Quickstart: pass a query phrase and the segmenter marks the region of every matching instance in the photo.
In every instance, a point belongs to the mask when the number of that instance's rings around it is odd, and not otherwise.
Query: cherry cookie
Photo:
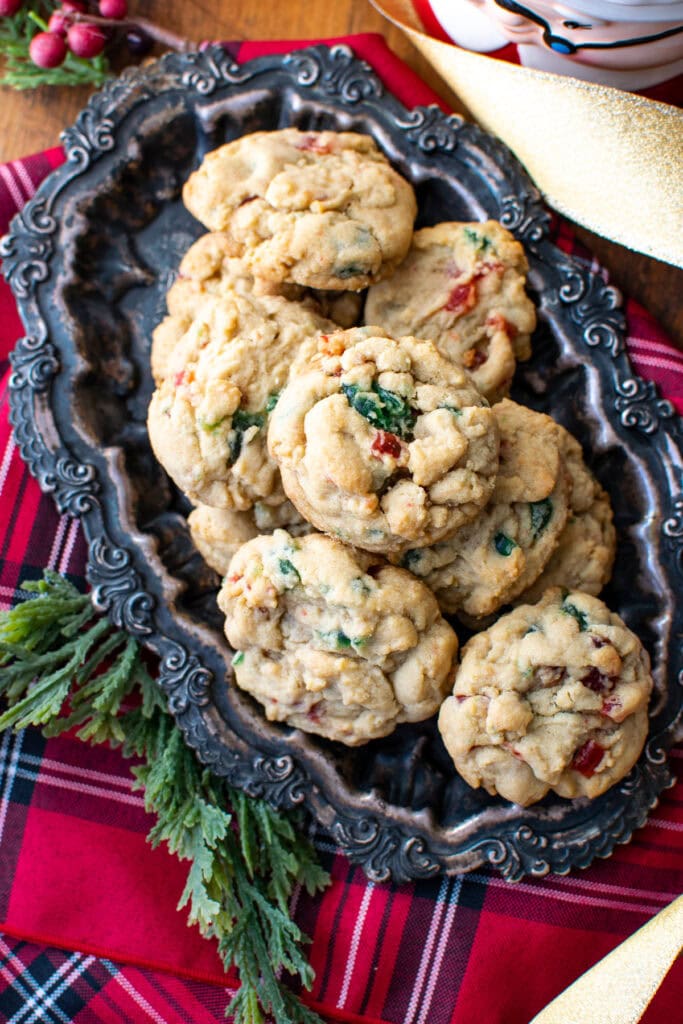
[[[263,705],[267,717],[352,746],[391,733],[399,722],[418,722],[436,713],[451,684],[459,640],[446,623],[430,590],[408,573],[369,554],[355,551],[324,535],[314,534],[295,538],[282,529],[254,539],[242,546],[233,558],[217,600],[226,617],[225,633],[236,652],[233,661],[236,683]]]
[[[410,338],[393,339],[378,327],[365,327],[319,337],[316,356],[298,361],[271,417],[268,438],[269,451],[280,467],[285,492],[300,513],[317,527],[363,549],[396,553],[408,548],[434,543],[477,515],[491,496],[498,467],[498,431],[492,411],[464,371],[441,355],[431,342]]]
[[[232,255],[242,257],[256,277],[330,290],[360,290],[390,274],[409,251],[417,205],[412,186],[393,169],[370,136],[347,132],[302,132],[292,127],[278,131],[248,134],[209,153],[184,186],[183,199],[189,211],[209,229],[223,231],[229,240]]]
[[[564,797],[598,796],[621,779],[638,760],[648,729],[648,703],[653,684],[648,654],[634,633],[597,598],[578,592],[552,588],[536,605],[522,605],[467,642],[451,696],[444,702],[439,717],[439,731],[459,773],[473,787],[483,786],[487,791],[525,806],[540,800],[550,789]]]
[[[493,403],[508,394],[517,361],[530,358],[530,335],[536,324],[535,307],[524,291],[528,265],[522,245],[495,220],[483,223],[446,222],[416,232],[408,255],[394,275],[369,289],[364,316],[366,324],[380,324],[394,336],[413,335],[432,340],[443,354],[471,372],[478,389]]]
[[[566,523],[570,498],[570,477],[563,455],[563,429],[548,416],[505,399],[492,408],[500,433],[500,463],[493,494],[487,506],[476,519],[457,530],[452,536],[432,546],[406,552],[400,563],[425,581],[434,592],[443,610],[457,613],[475,627],[476,620],[489,615],[521,594],[541,573],[559,543]]]
[[[268,456],[265,440],[268,420],[279,393],[287,381],[291,363],[305,344],[314,347],[319,331],[335,330],[335,324],[279,296],[235,294],[221,298],[206,298],[204,309],[174,349],[167,374],[153,395],[148,410],[148,432],[155,455],[178,486],[193,503],[228,509],[247,510],[260,501],[276,506],[285,500],[276,464]]]

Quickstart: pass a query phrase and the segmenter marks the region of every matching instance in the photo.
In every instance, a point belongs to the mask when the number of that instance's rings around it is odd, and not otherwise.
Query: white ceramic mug
[[[643,89],[669,80],[683,73],[683,2],[679,0],[661,0],[657,3],[647,3],[636,0],[567,0],[566,4],[552,0],[422,0],[421,7],[427,2],[439,25],[455,44],[471,50],[489,53],[513,42],[523,65],[630,90]]]

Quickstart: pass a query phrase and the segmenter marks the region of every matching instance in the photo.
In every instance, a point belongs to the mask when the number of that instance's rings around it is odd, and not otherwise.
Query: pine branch
[[[95,615],[89,599],[56,573],[46,571],[42,581],[23,584],[24,590],[37,596],[0,615],[0,692],[6,697],[7,709],[0,718],[0,728],[40,725],[49,736],[78,726],[78,736],[93,743],[109,742],[120,747],[124,756],[143,758],[132,770],[136,787],[144,791],[145,808],[157,817],[148,838],[152,844],[166,843],[170,851],[191,864],[178,908],[188,907],[188,923],[197,924],[204,936],[217,939],[219,952],[226,968],[236,964],[242,985],[226,1012],[234,1014],[236,1024],[262,1024],[269,1013],[277,1024],[322,1024],[279,979],[282,969],[310,988],[314,975],[301,949],[308,940],[288,914],[294,888],[301,884],[312,894],[329,882],[310,845],[286,816],[236,790],[200,765],[165,708],[160,690],[145,667],[137,642]],[[139,704],[131,706],[133,694],[139,695]]]

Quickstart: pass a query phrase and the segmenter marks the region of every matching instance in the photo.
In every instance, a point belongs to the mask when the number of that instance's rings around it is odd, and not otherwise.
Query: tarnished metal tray
[[[283,808],[305,804],[341,848],[375,880],[419,878],[492,864],[508,879],[583,866],[629,839],[672,778],[665,757],[681,718],[683,698],[683,608],[675,599],[683,593],[683,495],[680,420],[650,385],[635,377],[625,355],[618,293],[548,242],[549,217],[524,171],[502,144],[468,123],[430,107],[407,110],[385,92],[374,72],[340,45],[269,56],[238,67],[221,48],[165,57],[155,65],[126,72],[96,95],[63,137],[68,162],[48,178],[14,223],[2,247],[6,275],[16,295],[27,332],[13,354],[12,415],[20,450],[43,488],[53,494],[60,511],[81,517],[89,545],[88,573],[97,606],[161,657],[159,682],[188,743],[214,772]],[[258,707],[231,684],[228,652],[214,598],[218,581],[191,546],[185,521],[187,507],[151,454],[144,423],[152,385],[148,363],[151,330],[164,314],[164,298],[182,254],[203,229],[181,206],[180,187],[206,151],[245,132],[289,126],[367,131],[417,190],[420,226],[447,219],[499,219],[524,243],[531,263],[530,288],[540,311],[532,361],[519,368],[512,396],[554,416],[578,436],[591,466],[613,499],[619,542],[615,573],[604,598],[641,637],[653,658],[656,680],[649,739],[639,763],[624,781],[593,802],[552,797],[526,810],[470,789],[454,774],[432,722],[400,727],[392,736],[352,751],[264,721]]]

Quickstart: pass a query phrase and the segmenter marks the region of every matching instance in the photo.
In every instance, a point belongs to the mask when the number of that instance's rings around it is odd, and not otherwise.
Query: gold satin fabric
[[[512,149],[553,208],[590,230],[634,250],[683,268],[683,110],[613,88],[515,65],[427,37],[409,0],[370,0],[379,11],[405,31],[412,42],[452,88],[482,126],[499,137]]]

